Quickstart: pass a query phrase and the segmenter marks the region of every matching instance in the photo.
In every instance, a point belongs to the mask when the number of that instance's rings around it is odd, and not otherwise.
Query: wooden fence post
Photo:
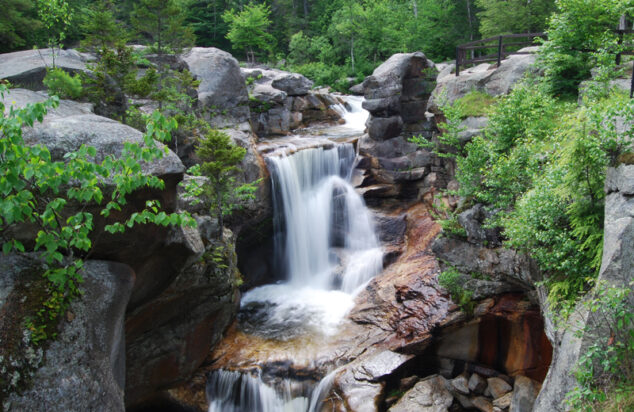
[[[460,47],[456,47],[456,62],[455,75],[458,76],[459,76],[460,70]]]
[[[498,53],[497,64],[498,68],[501,64],[502,56],[502,49],[503,37],[501,36],[499,36],[498,49]]]

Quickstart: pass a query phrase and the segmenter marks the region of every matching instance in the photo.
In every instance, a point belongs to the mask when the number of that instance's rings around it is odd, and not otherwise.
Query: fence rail
[[[455,72],[456,76],[460,76],[460,66],[466,67],[468,65],[489,62],[497,62],[498,68],[503,59],[511,55],[520,54],[531,54],[531,52],[521,52],[517,50],[507,50],[510,49],[537,45],[535,38],[547,38],[547,33],[523,33],[517,34],[502,35],[474,41],[462,44],[456,47],[456,57]],[[629,34],[634,34],[634,29],[618,29],[613,31],[618,34],[619,38],[618,42],[620,50],[616,55],[616,64],[619,65],[623,55],[634,55],[634,43],[624,43],[624,35]],[[504,43],[504,39],[510,38],[530,38],[531,41]],[[630,92],[630,98],[634,97],[634,69],[632,73]],[[492,50],[491,54],[482,54],[487,50]],[[594,52],[594,50],[579,50],[585,52]],[[470,58],[467,57],[470,51]]]
[[[524,33],[516,34],[502,35],[474,41],[459,45],[456,49],[456,76],[460,75],[460,66],[466,67],[467,65],[488,62],[497,62],[498,67],[502,60],[508,56],[514,54],[530,54],[530,52],[520,52],[511,49],[517,48],[521,49],[522,47],[538,45],[533,39],[546,37],[546,33]],[[504,42],[505,39],[520,39],[522,38],[530,38],[530,41],[516,41],[509,43]],[[491,49],[491,54],[483,54],[475,55],[479,52],[483,52]]]

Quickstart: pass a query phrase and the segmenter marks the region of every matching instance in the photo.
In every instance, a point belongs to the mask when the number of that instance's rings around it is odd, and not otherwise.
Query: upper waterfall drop
[[[382,253],[374,231],[372,221],[363,201],[349,183],[356,156],[353,145],[346,142],[331,149],[320,148],[303,150],[291,156],[272,157],[267,160],[272,176],[276,239],[275,249],[291,284],[322,289],[340,289],[349,293],[380,271]],[[343,270],[336,279],[337,266]],[[342,286],[335,288],[335,283]]]

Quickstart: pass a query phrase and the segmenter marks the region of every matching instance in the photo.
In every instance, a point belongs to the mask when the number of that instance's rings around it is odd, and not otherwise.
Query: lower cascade
[[[352,307],[356,293],[383,269],[383,254],[369,211],[350,183],[356,159],[355,146],[350,143],[335,143],[322,147],[305,149],[290,155],[269,156],[267,162],[272,181],[276,270],[284,274],[285,282],[262,286],[249,291],[242,297],[238,318],[239,328],[246,333],[261,338],[282,342],[299,338],[323,340],[335,334],[346,315]],[[317,384],[283,378],[265,379],[259,370],[251,374],[225,370],[215,370],[209,377],[207,388],[209,412],[286,411],[318,411],[335,375],[332,371]],[[351,102],[351,119],[340,133],[360,132],[360,99]],[[333,128],[334,133],[343,128]]]

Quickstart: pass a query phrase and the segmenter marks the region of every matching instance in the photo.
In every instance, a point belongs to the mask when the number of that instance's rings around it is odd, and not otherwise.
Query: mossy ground
[[[496,98],[484,92],[476,90],[472,90],[464,96],[456,101],[455,104],[459,105],[461,114],[463,118],[470,117],[476,117],[487,116],[491,107],[496,103]]]

